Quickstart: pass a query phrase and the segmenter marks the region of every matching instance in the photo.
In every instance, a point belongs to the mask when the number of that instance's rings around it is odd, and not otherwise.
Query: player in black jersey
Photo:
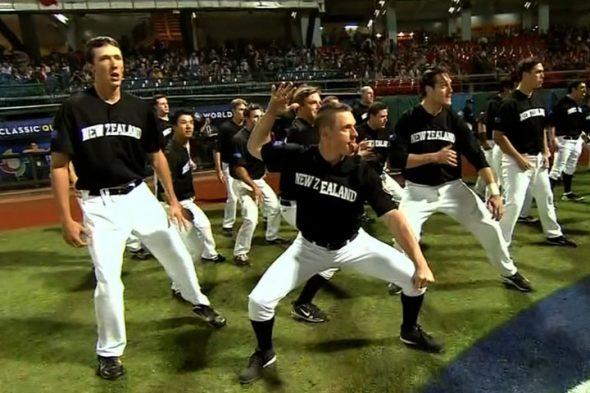
[[[548,173],[550,153],[547,144],[545,106],[540,98],[533,92],[542,86],[544,75],[543,65],[538,59],[530,58],[520,62],[517,70],[519,81],[517,88],[501,103],[495,123],[494,135],[503,152],[502,161],[502,172],[506,203],[506,213],[500,223],[505,241],[508,245],[512,241],[513,231],[523,204],[529,186],[536,202],[542,227],[548,243],[554,245],[576,247],[575,243],[565,237],[557,220]]]
[[[397,138],[392,144],[389,156],[393,166],[403,168],[403,173],[406,180],[406,192],[400,207],[406,214],[415,234],[420,238],[422,226],[431,215],[438,212],[448,215],[460,223],[474,235],[484,248],[490,263],[498,269],[504,282],[524,292],[532,291],[532,287],[527,279],[519,273],[509,254],[507,245],[503,238],[498,221],[502,217],[503,209],[502,199],[494,176],[473,134],[462,119],[450,109],[452,93],[451,79],[446,70],[439,68],[433,68],[423,72],[420,84],[422,99],[421,103],[402,115],[397,124],[394,131]],[[491,196],[485,205],[461,179],[461,163],[458,157],[461,153],[476,169],[481,177],[485,180]]]
[[[396,203],[383,191],[379,175],[363,161],[351,156],[357,151],[355,123],[350,107],[343,104],[330,104],[321,108],[315,123],[320,134],[319,146],[304,147],[278,141],[270,144],[270,131],[277,114],[285,110],[292,90],[289,85],[281,84],[273,93],[266,113],[253,132],[247,147],[253,156],[263,160],[270,171],[282,172],[287,168],[295,172],[297,207],[297,226],[300,232],[293,243],[266,271],[249,296],[249,315],[257,341],[256,349],[250,358],[248,366],[240,373],[239,380],[242,384],[251,383],[262,376],[263,369],[276,361],[272,339],[275,307],[284,296],[313,275],[329,268],[352,268],[365,274],[396,283],[403,288],[402,302],[403,316],[400,339],[405,343],[426,351],[443,352],[443,345],[424,331],[417,322],[426,287],[434,282],[434,278],[403,213],[396,209]],[[369,202],[407,253],[408,257],[364,232],[359,225],[365,201]]]
[[[247,101],[236,97],[231,103],[232,118],[225,121],[219,126],[218,138],[214,156],[214,162],[218,179],[226,186],[227,198],[225,205],[222,227],[222,234],[229,237],[233,236],[233,226],[236,220],[237,204],[238,199],[233,187],[233,179],[230,175],[230,165],[232,158],[232,140],[235,134],[243,127],[244,119],[244,111],[247,106]]]
[[[374,92],[371,86],[363,86],[360,90],[361,97],[353,103],[352,110],[357,124],[359,125],[363,122],[367,120],[368,116],[368,109],[370,105],[374,102]]]
[[[211,307],[208,298],[201,292],[192,260],[175,226],[170,224],[162,207],[144,182],[146,154],[151,157],[153,166],[163,185],[170,205],[169,214],[172,221],[182,225],[186,224],[182,214],[182,208],[174,192],[168,164],[162,151],[163,137],[157,129],[156,120],[152,107],[138,98],[120,91],[124,68],[120,45],[111,37],[97,37],[87,41],[86,60],[91,65],[94,81],[93,87],[75,94],[64,102],[55,118],[52,136],[52,186],[62,221],[64,237],[67,243],[76,247],[87,246],[95,268],[96,286],[94,297],[98,332],[97,352],[98,364],[97,374],[104,379],[117,379],[125,373],[120,358],[126,346],[123,293],[124,287],[121,279],[122,257],[125,241],[133,230],[165,268],[169,276],[178,286],[184,299],[194,305],[193,310],[198,317],[210,323],[219,316]],[[76,184],[84,220],[84,227],[72,218],[69,202],[69,163],[71,159],[78,178]]]
[[[553,190],[558,179],[562,177],[564,190],[563,191],[562,200],[573,201],[580,201],[585,198],[572,192],[572,182],[579,158],[581,154],[584,142],[582,136],[584,132],[588,130],[585,123],[585,114],[581,106],[586,94],[586,84],[581,81],[573,81],[568,87],[568,94],[559,100],[553,111],[550,119],[554,128],[550,137],[555,153],[552,167],[549,175],[552,188]]]
[[[258,204],[262,203],[267,215],[267,222],[265,238],[268,244],[284,244],[286,241],[278,236],[281,218],[278,199],[274,191],[264,179],[266,172],[265,166],[263,162],[249,153],[246,147],[251,132],[255,125],[262,115],[262,108],[256,104],[250,104],[244,112],[245,121],[243,128],[234,135],[232,142],[232,149],[233,153],[230,168],[230,176],[234,179],[233,184],[234,191],[240,204],[243,221],[236,237],[233,254],[235,263],[239,266],[249,266],[249,254],[254,233],[258,220]]]
[[[193,113],[187,110],[180,110],[175,112],[171,120],[173,127],[173,136],[166,147],[165,154],[168,161],[172,177],[174,189],[182,207],[186,209],[185,214],[189,216],[196,231],[197,239],[192,239],[191,249],[196,248],[201,260],[207,262],[224,262],[226,258],[217,252],[216,245],[212,232],[210,221],[203,211],[196,204],[196,198],[192,172],[196,165],[191,157],[193,156],[189,142],[193,136],[195,122]]]

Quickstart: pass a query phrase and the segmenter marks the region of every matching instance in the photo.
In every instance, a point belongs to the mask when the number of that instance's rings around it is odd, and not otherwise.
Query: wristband
[[[491,197],[492,196],[497,196],[501,195],[500,192],[498,184],[494,182],[487,184],[487,190]]]

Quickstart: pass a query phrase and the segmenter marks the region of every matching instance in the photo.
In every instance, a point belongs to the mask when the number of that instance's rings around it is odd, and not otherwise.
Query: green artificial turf
[[[438,282],[428,291],[420,322],[427,330],[445,341],[448,350],[442,355],[425,354],[403,347],[398,338],[401,310],[398,296],[388,296],[385,283],[347,271],[338,273],[327,288],[318,295],[316,302],[331,315],[331,322],[317,325],[298,323],[289,316],[290,303],[298,292],[291,293],[279,306],[275,330],[275,345],[278,356],[276,372],[270,372],[268,378],[248,387],[240,387],[236,375],[245,364],[255,345],[247,313],[247,296],[264,270],[284,248],[265,245],[261,224],[256,234],[251,259],[254,267],[244,270],[227,263],[199,265],[198,272],[203,287],[214,305],[229,321],[223,330],[213,330],[192,317],[190,307],[171,299],[168,280],[162,268],[153,260],[138,262],[125,257],[124,273],[128,346],[123,360],[129,374],[122,380],[108,383],[95,376],[95,329],[91,264],[86,252],[65,246],[57,227],[0,232],[0,392],[155,392],[379,392],[417,392],[446,365],[475,343],[525,309],[560,288],[567,286],[589,275],[588,253],[590,173],[586,172],[575,177],[575,189],[586,196],[586,203],[557,202],[558,215],[568,234],[580,244],[576,250],[542,245],[543,236],[538,226],[518,224],[512,253],[521,270],[534,284],[536,292],[527,294],[505,289],[473,237],[447,217],[434,215],[424,227],[425,252]],[[207,209],[215,231],[219,232],[222,209],[219,205]],[[220,252],[231,258],[231,240],[216,235]],[[390,239],[384,227],[377,222],[367,228],[384,241]],[[283,225],[282,236],[293,238],[296,232]]]

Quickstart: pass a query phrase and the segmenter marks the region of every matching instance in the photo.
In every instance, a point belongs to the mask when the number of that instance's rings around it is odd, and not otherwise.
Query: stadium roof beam
[[[203,0],[56,0],[54,5],[45,6],[38,0],[0,0],[0,12],[50,12],[101,11],[130,10],[179,9],[250,9],[263,9],[267,10],[278,9],[319,9],[323,4],[323,0]]]

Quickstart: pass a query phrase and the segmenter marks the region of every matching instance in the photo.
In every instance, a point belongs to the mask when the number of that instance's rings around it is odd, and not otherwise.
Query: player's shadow
[[[389,346],[398,342],[397,337],[387,337],[385,338],[372,339],[366,338],[350,338],[330,340],[311,344],[306,344],[306,350],[324,353],[330,353],[368,347],[374,347]]]
[[[439,277],[432,290],[439,291],[462,291],[471,289],[494,288],[502,286],[501,280],[497,279],[487,279],[464,281],[458,281],[450,279],[445,282],[444,279]]]
[[[0,252],[0,269],[26,268],[35,267],[61,267],[66,266],[71,267],[89,265],[88,260],[88,256],[84,254],[78,255],[64,254],[51,251],[27,250],[20,250],[18,251],[8,251]]]
[[[62,229],[59,227],[47,227],[42,230],[42,232],[49,233],[54,233],[60,235],[62,234]]]

